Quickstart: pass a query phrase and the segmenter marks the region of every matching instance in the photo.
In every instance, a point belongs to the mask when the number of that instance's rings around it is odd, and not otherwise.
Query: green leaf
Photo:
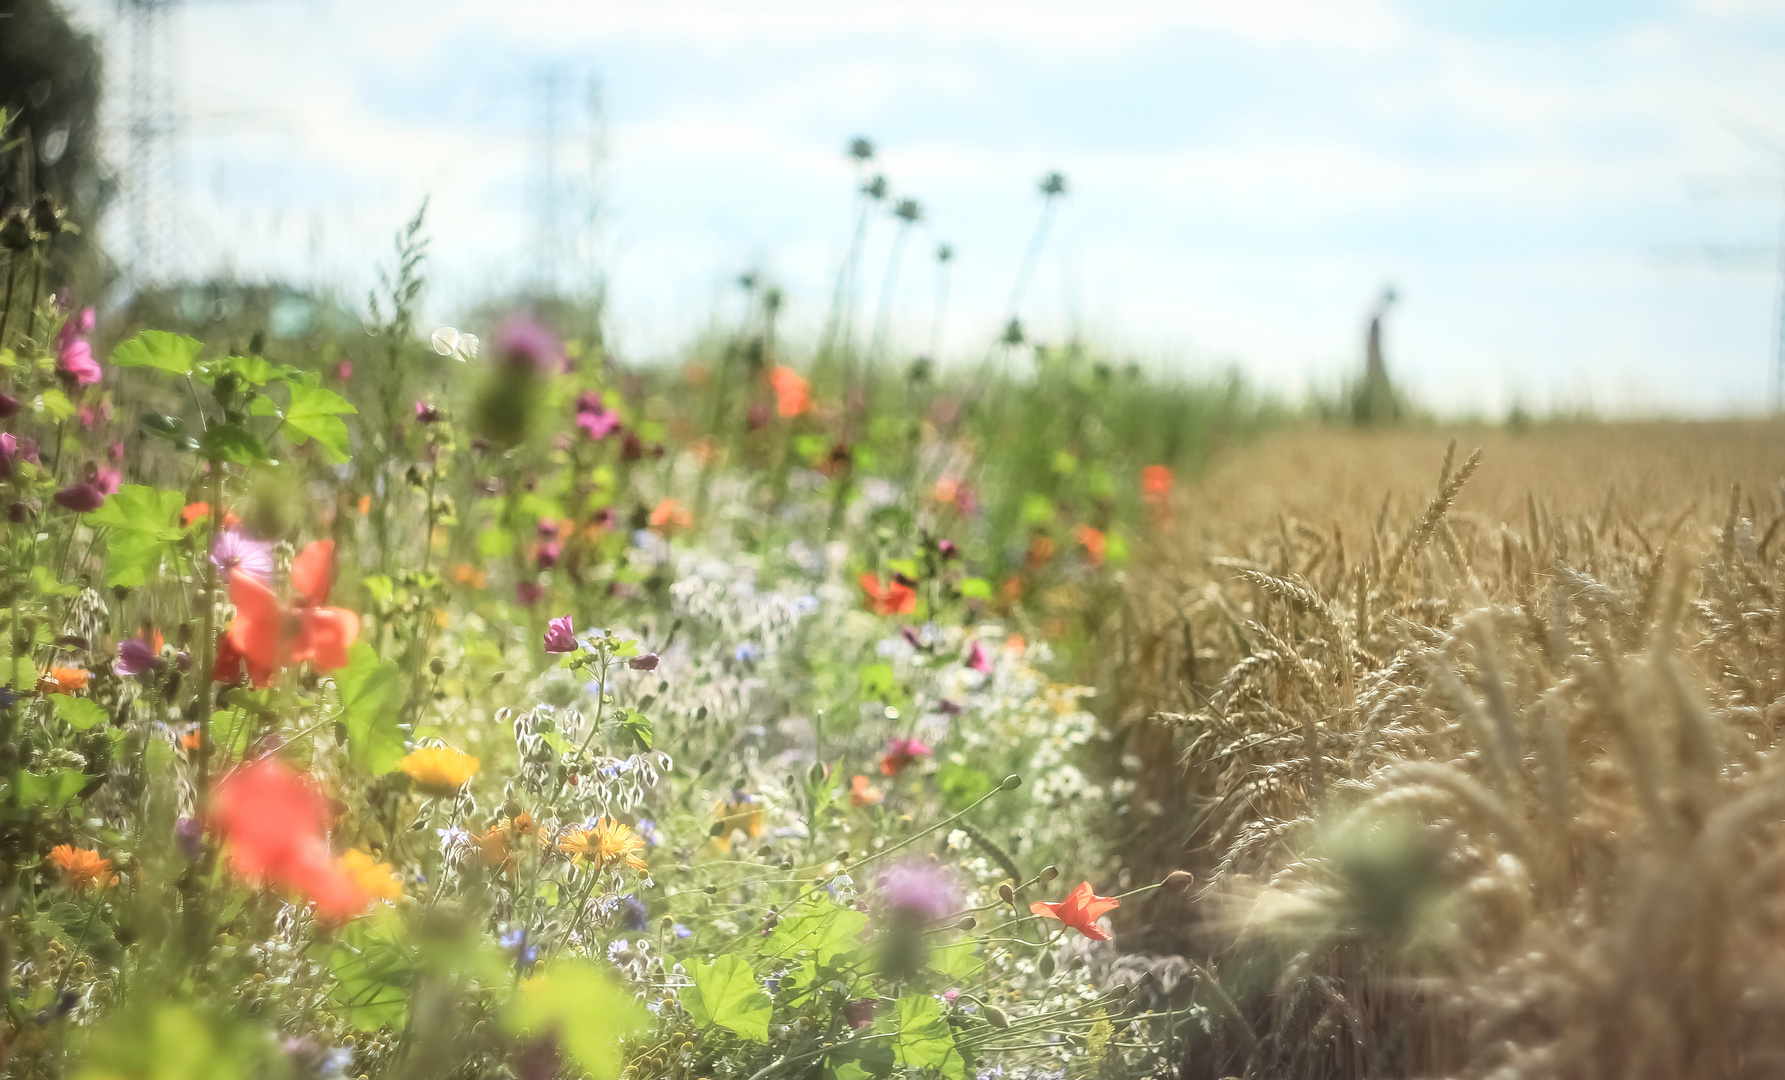
[[[810,954],[818,965],[829,965],[839,956],[854,951],[862,943],[858,940],[869,919],[865,913],[837,905],[827,894],[818,893],[801,901],[783,914],[762,950],[766,956],[789,957],[799,954]]]
[[[958,984],[966,983],[985,967],[985,962],[975,955],[978,943],[974,938],[964,938],[949,944],[932,948],[929,954],[928,967]]]
[[[902,997],[896,1002],[897,1034],[894,1050],[898,1063],[909,1068],[935,1068],[947,1080],[964,1080],[964,1062],[956,1047],[951,1030],[943,1015],[941,1003],[932,996],[919,994]]]
[[[540,974],[526,981],[504,1015],[505,1025],[516,1034],[551,1034],[581,1069],[599,1080],[616,1080],[622,1064],[621,1039],[647,1027],[652,1018],[631,994],[592,963],[581,960],[563,960],[550,965]]]
[[[362,1032],[373,1032],[385,1027],[401,1030],[406,1017],[411,983],[415,973],[416,961],[403,941],[402,928],[393,910],[385,910],[373,918],[352,921],[333,941],[313,947],[312,956],[320,952],[336,981],[328,999],[337,1015]]]
[[[397,665],[381,661],[368,642],[359,641],[349,648],[349,665],[333,674],[341,704],[339,719],[348,732],[350,760],[355,766],[380,775],[397,770],[405,751],[405,740],[398,709],[401,675]]]
[[[209,460],[248,464],[270,460],[270,456],[263,442],[241,425],[225,423],[212,426],[204,434],[200,441],[200,452]]]
[[[150,367],[183,376],[190,373],[193,361],[203,347],[201,343],[187,336],[146,329],[136,337],[117,346],[109,358],[113,365],[124,367]]]
[[[41,393],[36,404],[41,411],[48,414],[54,421],[59,422],[66,420],[76,412],[76,407],[61,389],[48,388]]]
[[[627,709],[620,725],[622,731],[639,749],[648,751],[654,746],[654,734],[652,724],[645,714],[634,709]]]
[[[977,577],[967,577],[960,582],[959,590],[962,597],[967,599],[990,600],[994,594],[991,585],[987,580]]]
[[[293,443],[301,445],[309,439],[315,439],[324,451],[324,456],[332,463],[345,462],[350,454],[349,431],[339,415],[356,413],[356,408],[344,398],[324,388],[295,383],[290,385],[290,404],[286,411],[284,429]]]
[[[681,1003],[698,1025],[724,1027],[745,1038],[766,1043],[772,1007],[770,999],[761,989],[749,964],[744,958],[733,954],[719,956],[710,966],[691,960],[684,964],[694,985],[682,988],[679,995]]]
[[[261,386],[275,378],[277,374],[276,369],[266,360],[258,356],[232,356],[223,358],[221,365],[244,381],[255,386]]]
[[[108,722],[110,718],[106,710],[90,699],[55,693],[51,698],[55,715],[77,731],[84,731]]]
[[[864,1080],[889,1076],[896,1063],[893,1049],[884,1038],[868,1041],[859,1039],[842,1042],[829,1053],[828,1058],[830,1064],[829,1074],[836,1080]]]
[[[947,807],[953,810],[961,810],[989,793],[995,785],[993,778],[982,770],[952,762],[945,762],[938,771],[936,779],[943,794]]]
[[[90,778],[77,769],[59,769],[43,775],[21,770],[17,775],[19,790],[19,802],[24,805],[42,805],[50,812],[58,810],[78,794]]]
[[[877,662],[862,666],[859,672],[859,682],[861,695],[864,700],[888,700],[892,697],[897,686],[897,680],[891,664],[884,662]]]
[[[107,1018],[83,1039],[76,1080],[283,1080],[291,1075],[291,1067],[273,1032],[262,1025],[224,1017],[204,1015],[191,1006],[166,1003],[151,1004],[146,994],[134,1006]]]
[[[50,568],[42,563],[36,563],[32,567],[30,576],[34,587],[41,595],[54,596],[75,596],[80,590],[78,586],[59,582]]]
[[[87,518],[89,523],[108,528],[106,585],[111,586],[139,587],[159,568],[164,557],[182,534],[175,521],[185,501],[180,492],[139,485],[125,485]]]

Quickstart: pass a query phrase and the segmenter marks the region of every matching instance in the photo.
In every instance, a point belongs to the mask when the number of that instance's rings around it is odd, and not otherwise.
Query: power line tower
[[[533,287],[541,295],[555,295],[561,287],[566,236],[560,208],[562,200],[560,171],[558,165],[559,121],[559,103],[564,84],[563,73],[548,69],[536,76],[534,178],[532,186],[532,216],[534,220]]]
[[[125,184],[125,201],[129,218],[132,276],[138,286],[158,282],[166,272],[168,207],[177,123],[173,91],[170,15],[180,0],[118,0],[119,21],[125,31],[129,53],[128,78],[129,110],[125,124],[128,147],[129,172]]]

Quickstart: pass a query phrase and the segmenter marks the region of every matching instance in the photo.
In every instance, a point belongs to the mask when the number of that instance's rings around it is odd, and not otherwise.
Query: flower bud
[[[1015,905],[1015,894],[1014,890],[1009,882],[1005,881],[998,886],[998,894],[1002,902],[1006,904]]]
[[[1051,882],[1059,876],[1059,871],[1057,866],[1049,865],[1042,870],[1037,878],[1039,882],[1045,884]]]
[[[1002,790],[1014,790],[1022,784],[1022,778],[1016,774],[1011,774],[1004,779],[1000,785]]]
[[[970,931],[976,928],[977,922],[975,917],[970,915],[962,918],[956,925],[957,930]]]
[[[1194,875],[1184,870],[1174,870],[1163,880],[1163,888],[1182,894],[1187,893],[1194,883]]]

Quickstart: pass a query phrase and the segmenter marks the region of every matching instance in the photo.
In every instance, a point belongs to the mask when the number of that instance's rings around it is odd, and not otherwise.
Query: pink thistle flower
[[[990,654],[981,641],[974,641],[970,647],[966,663],[970,669],[988,675],[994,670]]]
[[[561,367],[562,349],[555,335],[538,323],[522,318],[512,318],[498,330],[495,340],[497,353],[504,364],[510,367],[528,369],[542,375]]]
[[[948,871],[940,865],[924,861],[912,860],[895,864],[880,874],[876,884],[877,893],[888,909],[897,915],[927,923],[943,919],[958,908],[960,892]]]

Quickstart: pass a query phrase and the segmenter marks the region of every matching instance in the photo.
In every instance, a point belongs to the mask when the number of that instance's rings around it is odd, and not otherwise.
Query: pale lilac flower
[[[238,528],[224,530],[218,537],[211,555],[213,563],[222,571],[225,581],[229,580],[231,572],[238,568],[270,585],[274,573],[273,544],[248,537]]]
[[[881,874],[877,882],[877,891],[890,911],[925,922],[932,922],[942,919],[957,909],[959,902],[957,886],[947,870],[939,864],[916,860],[911,860],[891,866]]]

